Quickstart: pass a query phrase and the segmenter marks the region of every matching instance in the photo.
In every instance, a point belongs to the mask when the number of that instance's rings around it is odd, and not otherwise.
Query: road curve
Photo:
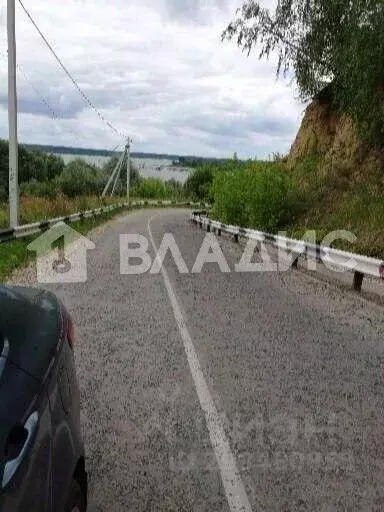
[[[82,414],[90,482],[90,512],[153,511],[301,511],[384,510],[384,455],[383,390],[384,322],[383,309],[350,292],[320,281],[303,272],[234,273],[234,266],[240,259],[243,248],[222,237],[219,242],[232,272],[221,272],[216,264],[206,264],[201,273],[181,274],[168,254],[162,273],[120,276],[119,234],[140,234],[148,238],[151,258],[166,232],[174,236],[188,269],[192,268],[206,233],[189,223],[186,210],[138,211],[112,221],[93,239],[97,248],[88,253],[88,281],[83,284],[51,286],[73,314],[77,328],[76,357],[82,397]]]

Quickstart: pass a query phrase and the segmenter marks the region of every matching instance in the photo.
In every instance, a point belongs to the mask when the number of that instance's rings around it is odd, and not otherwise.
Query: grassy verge
[[[27,246],[39,235],[34,235],[23,239],[10,242],[0,243],[0,283],[6,282],[7,280],[16,269],[27,265],[35,258],[35,253],[28,251]],[[129,209],[120,209],[120,210],[103,214],[98,216],[78,221],[70,224],[74,229],[81,234],[85,234],[108,221],[121,214],[130,211]],[[153,206],[148,205],[148,209]],[[117,201],[115,197],[115,202]]]
[[[80,196],[72,199],[61,196],[53,199],[38,197],[21,197],[20,204],[20,224],[26,224],[46,220],[61,216],[64,216],[79,212],[98,208],[104,205],[109,205],[119,202],[120,198],[112,197],[108,197],[101,199],[96,196]],[[8,204],[2,203],[0,206],[0,228],[5,228],[8,224]]]
[[[0,244],[0,283],[5,283],[16,269],[26,266],[35,258],[35,253],[28,251],[27,246],[39,235],[34,235],[23,239]],[[74,229],[80,233],[85,234],[102,224],[122,213],[125,210],[120,210],[117,212],[111,212],[95,217],[82,220],[71,224]]]
[[[65,216],[84,211],[90,210],[113,204],[125,202],[126,198],[117,196],[101,198],[97,196],[79,196],[71,199],[63,196],[59,196],[53,199],[38,197],[21,197],[20,202],[20,225],[51,219],[62,216]],[[181,198],[177,196],[170,196],[149,198],[145,196],[137,196],[131,195],[131,201],[159,201],[176,200],[179,202],[189,200],[186,198]],[[0,229],[8,227],[8,203],[0,203]]]

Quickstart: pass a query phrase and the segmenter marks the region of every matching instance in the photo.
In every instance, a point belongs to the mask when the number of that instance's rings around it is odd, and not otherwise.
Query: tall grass
[[[29,237],[0,244],[0,283],[6,282],[15,270],[26,265],[35,258],[35,253],[28,251],[28,246],[35,237]],[[112,212],[108,212],[96,217],[80,220],[71,225],[78,231],[76,232],[85,234],[100,225],[113,218],[120,213]]]
[[[147,178],[139,180],[131,190],[131,197],[143,199],[178,199],[182,197],[183,193],[183,189],[182,184],[174,180],[165,181],[157,178]]]
[[[28,196],[21,196],[20,201],[20,224],[27,224],[97,208],[107,205],[125,201],[125,196],[118,196],[101,198],[97,196],[87,195],[70,198],[59,194],[56,198]],[[161,179],[150,178],[143,179],[131,189],[131,199],[141,200],[142,199],[161,199],[178,200],[183,198],[182,184],[172,180],[165,182]],[[8,203],[0,203],[0,229],[8,226]]]
[[[21,224],[25,224],[71,214],[86,210],[98,208],[104,205],[112,204],[119,201],[115,198],[107,197],[101,200],[98,196],[80,196],[70,199],[63,196],[59,196],[54,199],[39,197],[24,197],[22,196],[20,200],[20,220]],[[8,204],[3,202],[0,206],[0,228],[8,227]]]

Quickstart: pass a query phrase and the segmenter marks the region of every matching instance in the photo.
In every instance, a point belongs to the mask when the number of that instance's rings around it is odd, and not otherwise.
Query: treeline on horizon
[[[23,145],[29,149],[50,153],[67,155],[79,155],[111,157],[116,154],[114,151],[102,149],[83,148],[75,147],[59,146],[49,145],[27,144]],[[179,155],[158,154],[154,153],[132,152],[131,155],[134,158],[151,158],[162,159],[175,160],[179,158]]]
[[[83,148],[75,147],[48,145],[28,144],[22,144],[25,148],[52,154],[73,155],[84,156],[82,155],[93,156],[113,157],[116,153],[113,151],[102,149]],[[202,163],[217,162],[223,162],[228,159],[209,157],[203,157],[190,155],[182,156],[174,154],[169,154],[146,152],[132,152],[131,155],[134,158],[147,158],[172,160],[175,165],[186,166],[196,166]]]

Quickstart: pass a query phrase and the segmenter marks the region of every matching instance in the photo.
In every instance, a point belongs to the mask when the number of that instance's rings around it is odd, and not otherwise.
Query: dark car
[[[51,293],[37,289],[0,286],[0,508],[0,512],[82,512],[86,510],[87,490],[87,478],[80,424],[80,408],[79,393],[75,370],[73,349],[74,333],[71,317],[58,299]]]

